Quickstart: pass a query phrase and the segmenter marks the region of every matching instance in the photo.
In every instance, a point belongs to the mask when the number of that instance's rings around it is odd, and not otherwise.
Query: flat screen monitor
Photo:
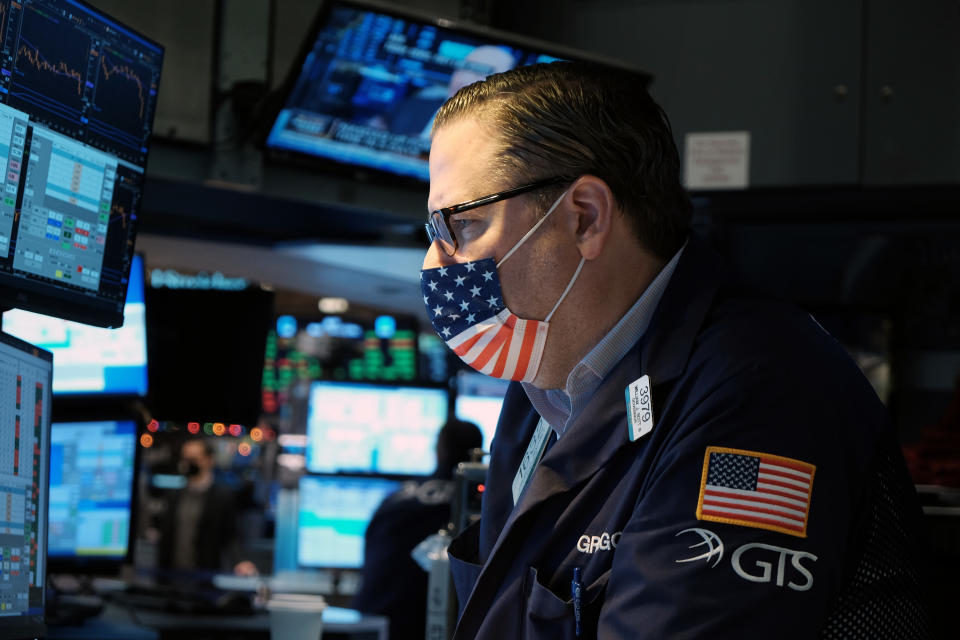
[[[0,304],[99,326],[116,327],[123,323],[124,303],[132,257],[164,48],[85,3],[72,0],[23,0],[0,3],[0,196]]]
[[[321,160],[419,181],[428,180],[429,135],[436,109],[459,88],[497,72],[534,63],[585,57],[582,52],[574,52],[552,45],[375,2],[330,0],[324,2],[282,91],[285,100],[265,138],[269,155],[290,160]]]
[[[137,426],[133,420],[97,420],[77,422],[54,422],[51,431],[48,558],[51,570],[75,573],[93,573],[117,571],[130,557],[136,468]]]
[[[272,323],[274,294],[256,285],[234,291],[147,287],[146,291],[149,377],[151,382],[148,402],[157,420],[180,422],[222,422],[253,426],[260,419],[261,389],[267,334]]]
[[[508,382],[481,374],[461,371],[457,374],[456,383],[457,392],[455,402],[455,414],[457,418],[473,422],[479,426],[483,436],[483,447],[485,451],[489,451],[495,434]]]
[[[4,333],[0,333],[0,561],[0,638],[36,637],[44,633],[44,597],[47,568],[47,528],[52,366],[52,354]]]
[[[97,327],[16,309],[3,313],[3,330],[50,351],[55,355],[53,387],[54,394],[74,396],[112,395],[143,396],[147,391],[147,349],[145,315],[143,259],[135,254],[132,264],[124,309],[124,322],[122,327],[112,329]]]
[[[353,472],[398,475],[429,475],[436,467],[435,447],[438,433],[446,421],[448,410],[448,395],[446,389],[434,387],[393,386],[327,381],[318,381],[311,384],[308,403],[306,467],[308,471],[315,473]]]
[[[364,535],[372,517],[383,500],[401,487],[401,482],[375,477],[350,477],[304,476],[299,481],[299,497],[297,558],[299,566],[307,568],[335,568],[358,569],[364,565]]]

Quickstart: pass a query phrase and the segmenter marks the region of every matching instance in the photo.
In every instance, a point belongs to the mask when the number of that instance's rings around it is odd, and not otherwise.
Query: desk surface
[[[51,627],[47,637],[51,640],[155,640],[176,635],[182,638],[194,637],[192,631],[207,637],[214,637],[222,631],[226,637],[238,631],[245,637],[269,637],[269,615],[265,610],[249,615],[186,615],[140,609],[132,610],[108,604],[101,616],[74,627]],[[337,607],[328,607],[324,613],[324,636],[328,633],[351,635],[356,634],[375,635],[378,640],[388,640],[388,618],[362,614],[356,611]]]

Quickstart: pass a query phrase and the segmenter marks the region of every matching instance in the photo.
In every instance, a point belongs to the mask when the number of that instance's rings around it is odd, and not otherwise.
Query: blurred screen
[[[457,392],[455,403],[455,413],[457,418],[473,422],[479,426],[483,435],[483,447],[485,451],[490,451],[490,446],[494,437],[504,398],[509,382],[474,372],[460,371],[457,376],[456,382]]]
[[[378,478],[360,477],[348,478],[303,476],[299,482],[298,538],[297,550],[298,564],[303,567],[361,568],[364,560],[364,535],[371,518],[383,500],[401,487],[401,482]]]
[[[147,350],[145,318],[143,261],[140,255],[134,255],[124,310],[124,326],[114,329],[101,328],[15,309],[3,313],[3,330],[54,353],[53,392],[59,394],[95,394],[144,395],[147,391]]]
[[[277,116],[266,141],[267,147],[426,180],[428,175],[429,134],[436,110],[458,89],[494,73],[529,64],[552,61],[558,58],[508,43],[504,37],[438,27],[433,21],[400,14],[391,14],[341,1],[327,3],[309,38],[305,54],[299,59],[299,73],[292,80],[284,107]]]
[[[435,448],[437,435],[447,419],[448,396],[443,388],[388,386],[342,382],[318,381],[311,384],[307,428],[307,470],[316,473],[354,472],[405,475],[428,475],[434,471],[436,464]]]
[[[48,555],[52,558],[111,558],[122,562],[127,556],[130,533],[135,471],[136,425],[133,421],[92,421],[88,422],[56,422],[52,425]]]

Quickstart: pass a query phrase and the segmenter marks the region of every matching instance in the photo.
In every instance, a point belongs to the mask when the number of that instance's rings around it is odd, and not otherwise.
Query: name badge
[[[522,459],[512,484],[512,492],[514,505],[516,505],[521,495],[529,482],[535,468],[544,452],[550,433],[550,425],[541,417],[532,438]]]
[[[628,436],[631,442],[636,441],[652,431],[654,422],[653,415],[650,383],[648,375],[643,375],[628,386],[625,391],[627,406],[627,416]]]

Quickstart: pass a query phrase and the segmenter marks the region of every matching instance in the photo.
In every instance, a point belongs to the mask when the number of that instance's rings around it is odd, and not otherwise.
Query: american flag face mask
[[[435,330],[451,349],[467,364],[479,372],[496,378],[527,382],[533,382],[539,369],[551,317],[572,288],[586,260],[581,260],[570,281],[547,317],[541,321],[520,318],[508,309],[503,300],[498,269],[540,226],[560,203],[564,192],[541,219],[530,229],[498,263],[492,258],[421,270],[421,288],[428,315]]]

